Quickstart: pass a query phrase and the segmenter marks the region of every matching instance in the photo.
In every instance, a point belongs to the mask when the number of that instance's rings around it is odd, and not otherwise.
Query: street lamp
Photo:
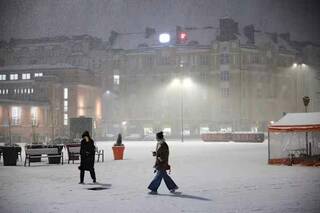
[[[307,95],[306,89],[305,86],[306,85],[305,78],[305,73],[303,73],[302,85],[301,87],[303,95],[302,96],[303,103],[305,107],[305,112],[307,112],[307,108],[310,101],[310,99]],[[299,68],[300,71],[303,71],[301,70],[307,66],[303,63],[294,63],[293,66],[295,68]],[[306,130],[305,137],[306,147],[306,151],[307,155],[309,154],[308,139],[308,133]],[[297,96],[297,110],[298,108],[298,99],[299,101],[298,92],[298,71],[297,73],[297,86],[296,90]]]
[[[299,74],[304,76],[301,77],[304,77],[300,80],[301,84],[301,88],[300,93],[299,95],[299,88],[298,90],[299,84],[299,75],[298,71],[302,72],[307,66],[306,64],[302,63],[295,63],[294,62],[293,67],[296,71],[296,106],[297,112],[299,111],[300,95],[301,93],[302,94],[301,97],[307,96],[306,87],[305,77],[305,73]]]
[[[172,85],[176,87],[180,87],[180,93],[181,91],[180,98],[180,105],[181,123],[181,142],[184,142],[184,92],[184,88],[190,88],[192,86],[192,82],[191,78],[185,77],[187,78],[177,78],[173,79],[172,84]]]

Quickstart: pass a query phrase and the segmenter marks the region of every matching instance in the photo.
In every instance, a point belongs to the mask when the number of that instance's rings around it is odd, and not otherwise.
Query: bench
[[[80,146],[67,146],[68,154],[68,165],[71,159],[73,163],[74,165],[74,160],[79,160],[80,156]]]
[[[68,154],[68,165],[71,160],[72,160],[72,161],[74,165],[74,160],[79,160],[80,156],[80,146],[67,146]],[[101,157],[102,162],[104,162],[104,150],[99,150],[96,146],[95,153],[98,156],[97,161],[98,163],[100,160],[100,155]]]
[[[98,157],[97,161],[98,163],[101,155],[102,157],[102,162],[104,162],[104,150],[99,150],[97,146],[95,152]]]
[[[288,149],[287,152],[288,150],[289,164],[292,165],[293,163],[295,158],[302,157],[306,157],[307,155],[306,149],[304,148],[300,148],[298,149]]]
[[[60,154],[58,148],[54,147],[52,148],[27,148],[25,151],[26,154],[24,166],[26,166],[27,160],[29,161],[28,163],[30,167],[30,159],[39,158],[59,157],[61,158],[61,162],[63,165],[63,155],[62,151]]]

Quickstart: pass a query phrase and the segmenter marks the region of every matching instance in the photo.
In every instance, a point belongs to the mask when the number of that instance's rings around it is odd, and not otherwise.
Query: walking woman
[[[85,131],[82,135],[81,146],[80,150],[81,160],[79,168],[80,172],[80,184],[83,184],[84,182],[84,177],[85,171],[89,171],[92,179],[94,184],[95,182],[96,184],[96,177],[94,167],[95,149],[94,142],[90,136],[88,131]]]
[[[169,154],[169,148],[164,138],[162,130],[161,132],[156,133],[157,145],[156,150],[153,154],[156,158],[155,166],[154,166],[156,173],[156,175],[148,187],[151,191],[150,190],[150,194],[157,194],[157,190],[161,183],[162,177],[167,187],[171,193],[175,193],[175,190],[179,188],[167,173],[167,170],[170,170],[170,165],[168,164]]]

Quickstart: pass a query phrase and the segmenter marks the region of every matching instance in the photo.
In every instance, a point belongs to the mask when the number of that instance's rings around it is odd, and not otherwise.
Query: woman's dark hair
[[[82,133],[82,137],[83,139],[86,135],[89,139],[90,137],[90,135],[88,131],[84,131],[83,135]]]

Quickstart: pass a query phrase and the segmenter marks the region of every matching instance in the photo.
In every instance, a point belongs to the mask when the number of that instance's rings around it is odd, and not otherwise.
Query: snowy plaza
[[[24,151],[22,151],[22,161],[18,161],[17,166],[9,167],[0,166],[0,213],[45,212],[108,212],[112,213],[123,212],[141,213],[146,212],[165,212],[169,213],[182,212],[216,212],[223,213],[270,212],[288,213],[299,212],[318,213],[320,209],[320,167],[286,166],[267,165],[268,145],[267,140],[263,143],[205,142],[199,141],[167,141],[170,148],[170,157],[169,162],[172,168],[171,175],[179,187],[179,194],[170,194],[163,181],[158,191],[159,195],[149,195],[147,187],[154,176],[153,170],[154,158],[151,153],[154,149],[156,143],[152,141],[124,141],[125,147],[124,160],[113,160],[112,149],[113,142],[96,142],[97,146],[105,151],[105,158],[104,162],[95,163],[98,184],[93,185],[88,171],[85,173],[85,185],[79,184],[79,161],[68,164],[66,160],[63,165],[56,165],[48,164],[47,159],[43,159],[41,163],[32,163],[30,167],[24,167]],[[88,190],[99,186],[105,190]]]

